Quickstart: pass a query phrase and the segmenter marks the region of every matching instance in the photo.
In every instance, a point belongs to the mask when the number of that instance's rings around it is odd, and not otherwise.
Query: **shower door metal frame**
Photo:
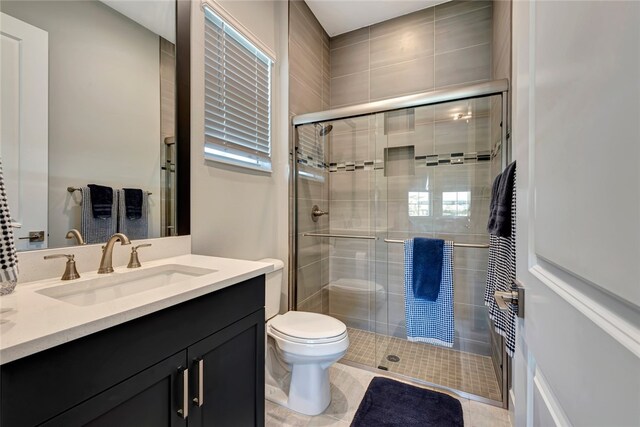
[[[504,79],[463,86],[450,89],[443,89],[339,108],[293,116],[291,120],[291,130],[290,141],[294,142],[290,151],[291,161],[291,186],[293,206],[290,208],[294,219],[290,223],[290,243],[288,301],[288,310],[297,310],[297,291],[298,217],[298,185],[297,181],[298,175],[299,126],[406,109],[470,99],[483,98],[497,95],[501,95],[501,161],[503,170],[511,160],[511,144],[508,127],[509,89],[509,80]],[[495,401],[459,390],[453,390],[437,384],[429,384],[455,393],[462,397],[506,408],[508,407],[509,359],[503,346],[502,383],[502,401]],[[419,380],[414,379],[418,383],[425,383]]]
[[[506,78],[487,82],[457,87],[450,89],[443,89],[366,103],[317,112],[293,116],[291,124],[295,127],[306,124],[312,124],[341,119],[350,118],[379,113],[431,105],[455,101],[506,94],[509,90],[509,82]]]

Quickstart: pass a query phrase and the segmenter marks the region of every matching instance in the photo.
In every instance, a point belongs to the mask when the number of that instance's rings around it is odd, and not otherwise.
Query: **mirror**
[[[1,91],[0,154],[18,250],[44,249],[75,245],[76,240],[66,238],[69,229],[82,230],[87,243],[103,243],[112,232],[123,231],[135,239],[171,236],[176,234],[176,89],[176,5],[174,0],[143,1],[95,0],[3,1],[1,5]],[[111,187],[112,191],[83,190],[90,184]]]

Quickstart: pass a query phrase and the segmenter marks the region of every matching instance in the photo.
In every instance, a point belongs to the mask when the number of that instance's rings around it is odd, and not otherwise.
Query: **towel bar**
[[[475,248],[489,248],[489,244],[482,244],[460,243],[455,243],[454,241],[453,245],[454,247]],[[404,240],[384,239],[384,242],[389,243],[404,243]]]
[[[67,191],[70,193],[72,193],[76,191],[80,191],[82,189],[79,187],[73,187],[69,186],[71,187],[67,187]],[[150,192],[146,192],[147,195],[151,195],[154,193]]]
[[[334,234],[314,233],[303,233],[303,236],[316,237],[342,238],[353,239],[377,240],[377,237],[373,236],[369,236],[347,235]]]

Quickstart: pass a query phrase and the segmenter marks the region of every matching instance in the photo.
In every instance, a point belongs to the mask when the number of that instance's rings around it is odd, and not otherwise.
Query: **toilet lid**
[[[346,325],[342,322],[332,317],[316,313],[295,311],[291,311],[282,315],[274,317],[269,323],[272,328],[277,331],[288,336],[305,340],[322,340],[328,338],[338,337],[344,335],[346,331]]]

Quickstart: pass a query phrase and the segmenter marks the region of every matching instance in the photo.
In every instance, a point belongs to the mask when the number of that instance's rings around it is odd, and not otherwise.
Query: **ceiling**
[[[307,4],[327,33],[331,37],[400,16],[446,2],[447,0],[335,0],[305,0]]]
[[[100,0],[105,4],[167,40],[175,44],[175,0],[158,0],[154,1],[142,0]]]

